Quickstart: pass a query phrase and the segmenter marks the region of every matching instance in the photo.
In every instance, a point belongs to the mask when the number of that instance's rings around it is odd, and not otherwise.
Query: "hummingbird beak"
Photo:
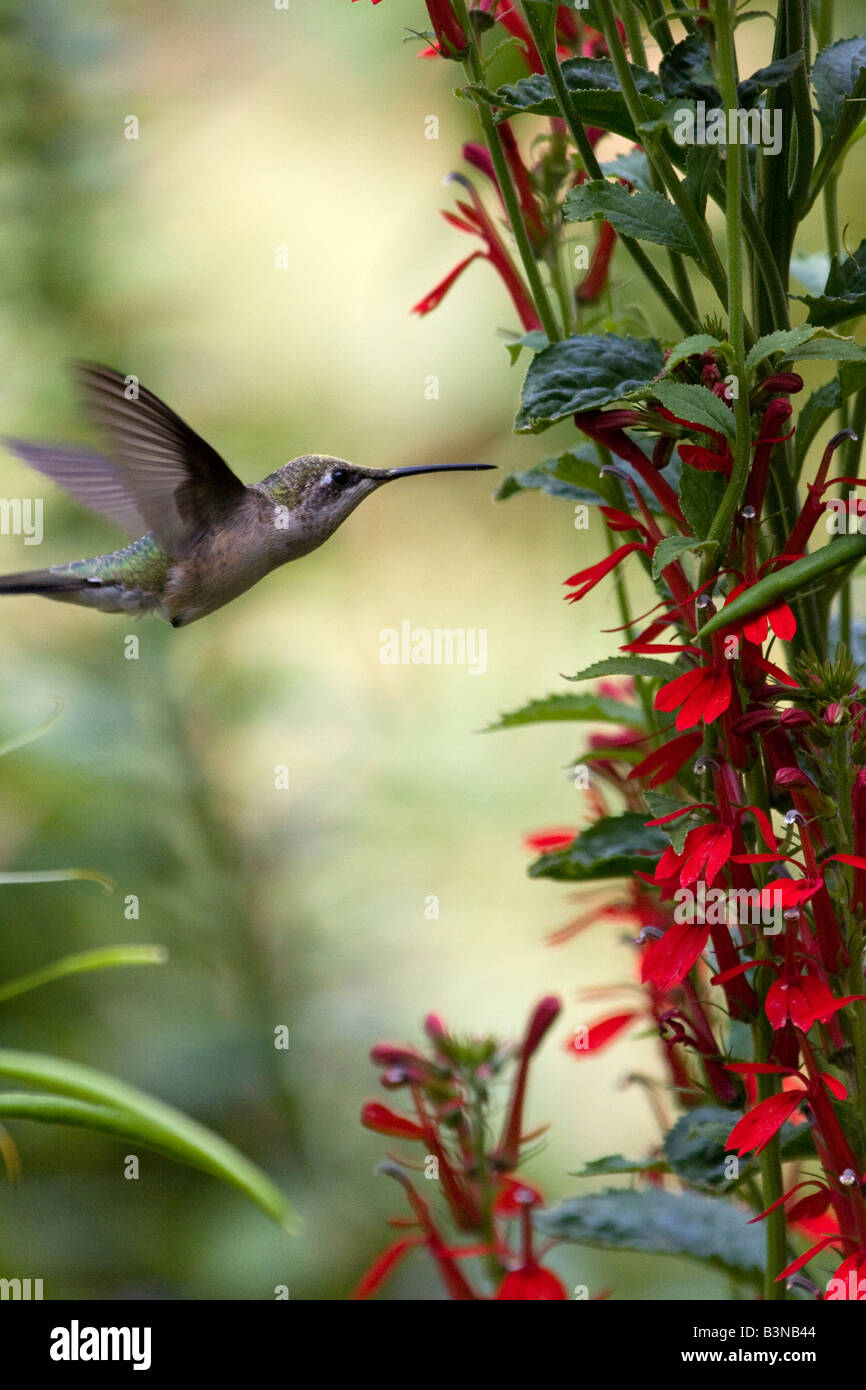
[[[460,463],[456,464],[442,464],[410,466],[385,470],[384,480],[388,481],[396,478],[425,473],[436,473],[450,471],[478,471],[492,469],[497,465],[478,463]]]

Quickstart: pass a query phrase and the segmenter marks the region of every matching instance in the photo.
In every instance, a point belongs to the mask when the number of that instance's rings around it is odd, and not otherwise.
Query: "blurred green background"
[[[528,882],[521,836],[546,825],[581,824],[587,807],[564,772],[581,742],[561,725],[482,735],[485,724],[612,648],[618,618],[609,584],[576,609],[561,602],[563,578],[604,553],[600,534],[574,531],[570,507],[533,494],[494,506],[489,476],[409,480],[370,499],[320,552],[282,571],[215,616],[182,632],[24,597],[3,604],[0,737],[13,737],[63,704],[62,718],[45,737],[4,758],[0,772],[0,869],[94,866],[117,882],[112,897],[87,882],[2,889],[0,980],[72,951],[129,940],[167,945],[167,966],[85,976],[27,996],[0,1009],[0,1045],[52,1052],[106,1069],[187,1110],[260,1162],[296,1203],[305,1225],[294,1241],[217,1182],[144,1153],[138,1182],[123,1179],[124,1147],[99,1136],[14,1123],[24,1171],[17,1185],[0,1180],[0,1274],[43,1277],[46,1297],[269,1298],[280,1283],[296,1298],[343,1298],[387,1237],[384,1216],[403,1212],[402,1193],[372,1170],[387,1143],[359,1128],[359,1105],[378,1090],[367,1049],[381,1037],[416,1039],[422,1015],[434,1008],[461,1030],[517,1036],[535,998],[561,992],[566,1013],[534,1069],[528,1119],[552,1124],[546,1149],[527,1173],[553,1200],[576,1189],[569,1172],[603,1153],[639,1154],[657,1137],[642,1087],[621,1088],[627,1073],[656,1069],[652,1042],[628,1042],[579,1065],[561,1047],[571,1028],[606,1009],[577,1002],[582,987],[630,979],[630,950],[601,929],[555,952],[542,939],[574,910],[560,888]],[[61,440],[87,437],[63,363],[88,355],[140,376],[252,482],[302,451],[328,451],[377,467],[471,458],[524,468],[575,439],[567,428],[543,440],[508,435],[520,380],[494,330],[514,328],[513,310],[490,267],[478,262],[437,312],[421,322],[407,311],[471,247],[436,214],[453,196],[439,185],[474,132],[472,110],[451,98],[454,70],[416,59],[403,27],[425,23],[421,0],[369,4],[206,0],[112,3],[12,0],[0,20],[1,432]],[[43,546],[0,536],[2,570],[22,570],[116,547],[120,535],[3,454],[0,494],[45,497]],[[726,1296],[721,1280],[674,1263],[562,1248],[553,1259],[566,1281],[639,1298]],[[488,670],[380,664],[379,632],[407,620],[417,627],[487,629]],[[392,1298],[439,1298],[439,1285],[423,1257],[414,1258],[388,1288]],[[671,328],[630,281],[620,303],[644,307],[663,336]],[[748,25],[755,66],[766,57],[766,23]],[[290,1051],[274,1051],[276,1025],[290,1028]],[[140,919],[124,920],[125,895],[139,896]],[[123,658],[127,633],[140,637],[140,659]],[[440,116],[439,140],[424,139],[427,115]],[[124,139],[126,116],[139,117],[140,139]],[[273,786],[278,764],[289,767],[289,790]],[[440,898],[438,921],[423,914],[429,894]],[[424,396],[428,376],[439,377],[439,399]],[[276,247],[287,247],[288,269],[275,269]]]

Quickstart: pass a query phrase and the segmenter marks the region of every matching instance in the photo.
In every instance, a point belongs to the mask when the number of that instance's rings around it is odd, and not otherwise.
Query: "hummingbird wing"
[[[79,363],[74,366],[93,420],[105,431],[112,445],[112,458],[126,488],[149,529],[169,555],[178,556],[192,548],[203,533],[238,506],[248,491],[217,452],[153,393],[110,368],[97,364]]]
[[[102,513],[135,538],[149,529],[124,483],[122,476],[110,459],[91,451],[69,449],[49,444],[36,444],[6,437],[1,443],[14,455],[29,466],[55,482],[74,498],[93,511]]]

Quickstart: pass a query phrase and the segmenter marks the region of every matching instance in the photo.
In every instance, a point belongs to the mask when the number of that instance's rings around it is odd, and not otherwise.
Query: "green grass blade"
[[[116,967],[166,963],[169,954],[162,946],[130,944],[95,949],[63,957],[41,969],[0,985],[0,1003],[65,977],[90,971]]]
[[[99,1070],[51,1056],[0,1049],[0,1076],[56,1095],[45,1097],[33,1096],[28,1102],[17,1098],[17,1103],[31,1105],[27,1118],[53,1120],[58,1114],[58,1097],[68,1097],[97,1107],[98,1129],[116,1125],[112,1132],[122,1132],[124,1137],[219,1178],[241,1191],[289,1233],[297,1229],[297,1219],[289,1202],[267,1176],[226,1141],[172,1107]],[[72,1108],[66,1114],[79,1116],[75,1123],[84,1122],[85,1111]]]

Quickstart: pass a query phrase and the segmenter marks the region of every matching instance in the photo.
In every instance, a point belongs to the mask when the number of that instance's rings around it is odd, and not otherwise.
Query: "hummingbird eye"
[[[338,487],[343,487],[352,481],[352,476],[349,470],[344,468],[336,468],[331,471],[330,477],[330,481]]]

